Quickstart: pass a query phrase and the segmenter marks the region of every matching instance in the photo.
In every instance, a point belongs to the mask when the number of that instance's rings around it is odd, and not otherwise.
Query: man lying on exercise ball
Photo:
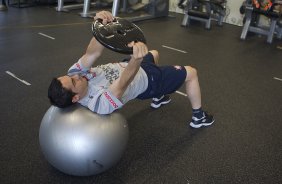
[[[209,115],[201,109],[201,93],[196,70],[189,66],[157,66],[159,59],[158,51],[154,50],[149,51],[146,45],[141,42],[132,42],[127,45],[133,48],[133,53],[128,62],[112,63],[91,68],[94,63],[102,53],[104,47],[93,37],[89,44],[85,54],[69,70],[67,75],[53,79],[48,90],[48,96],[52,104],[61,108],[69,106],[77,102],[94,112],[100,114],[109,114],[122,107],[124,104],[133,99],[153,99],[151,105],[154,108],[158,108],[162,105],[170,102],[169,94],[175,92],[185,82],[187,95],[193,110],[193,114],[190,126],[194,128],[211,125],[214,121],[213,116]],[[94,16],[94,20],[102,19],[104,24],[111,22],[115,19],[110,12],[105,11],[101,11]]]

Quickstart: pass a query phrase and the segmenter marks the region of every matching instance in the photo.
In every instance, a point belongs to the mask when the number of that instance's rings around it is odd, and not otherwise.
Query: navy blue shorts
[[[148,77],[148,87],[145,92],[144,92],[137,97],[139,99],[159,98],[163,95],[170,94],[174,92],[180,88],[184,82],[186,78],[187,73],[185,67],[181,66],[157,66],[155,65],[153,55],[149,52],[144,58],[141,64],[141,66],[144,70],[146,73]]]

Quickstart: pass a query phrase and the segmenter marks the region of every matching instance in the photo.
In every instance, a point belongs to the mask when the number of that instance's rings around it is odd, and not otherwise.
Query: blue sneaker
[[[160,107],[162,105],[168,104],[171,100],[169,95],[163,95],[162,97],[158,98],[153,98],[151,103],[151,107],[156,109]]]
[[[214,119],[212,115],[208,115],[207,112],[204,112],[203,115],[203,117],[199,119],[198,118],[193,116],[192,119],[191,123],[190,121],[190,126],[194,128],[199,128],[203,126],[209,126],[213,124],[215,120]]]

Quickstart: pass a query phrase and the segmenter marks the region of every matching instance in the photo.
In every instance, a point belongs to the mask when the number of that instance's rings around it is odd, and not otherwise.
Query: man
[[[94,63],[101,55],[104,47],[93,37],[89,44],[85,54],[69,70],[67,75],[53,79],[49,87],[48,94],[51,103],[61,108],[69,106],[77,102],[95,112],[99,114],[109,114],[123,106],[127,102],[133,99],[146,99],[153,98],[152,107],[157,108],[170,102],[169,94],[175,92],[185,81],[187,94],[193,109],[193,116],[189,126],[196,128],[211,125],[214,121],[213,116],[209,115],[201,109],[201,94],[196,70],[189,66],[164,66],[158,67],[157,65],[159,58],[158,52],[155,50],[148,51],[147,46],[141,42],[132,42],[127,45],[133,48],[133,53],[128,62],[112,63],[91,68]],[[97,13],[94,19],[102,19],[104,25],[108,22],[112,22],[114,18],[110,12],[104,11]]]

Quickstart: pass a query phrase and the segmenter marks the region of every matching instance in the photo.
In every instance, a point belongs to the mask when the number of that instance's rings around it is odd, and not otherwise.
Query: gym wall
[[[245,0],[227,0],[227,10],[226,12],[227,14],[225,18],[224,22],[236,25],[242,26],[242,24],[243,16],[240,14],[239,9],[242,4],[242,2]],[[179,0],[170,0],[170,6],[169,10],[172,12],[183,13],[183,10],[178,8],[177,5]]]

